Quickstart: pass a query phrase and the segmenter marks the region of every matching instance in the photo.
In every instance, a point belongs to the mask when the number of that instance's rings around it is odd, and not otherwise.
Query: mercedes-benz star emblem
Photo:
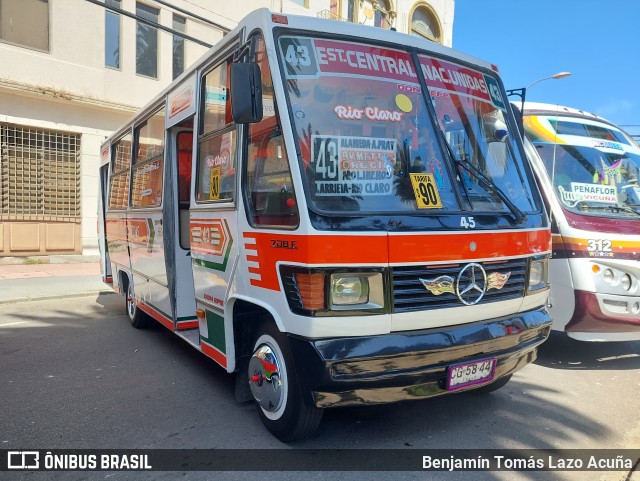
[[[456,295],[461,302],[466,305],[475,305],[483,298],[487,285],[487,279],[486,272],[480,264],[474,263],[470,263],[463,268],[458,275],[455,284]]]

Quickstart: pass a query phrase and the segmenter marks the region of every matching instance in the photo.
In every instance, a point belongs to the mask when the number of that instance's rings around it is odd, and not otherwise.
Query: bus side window
[[[230,59],[228,59],[204,75],[202,97],[200,134],[198,140],[199,149],[196,170],[197,177],[196,181],[195,198],[196,203],[226,203],[235,201],[236,191],[236,131],[230,114],[229,89],[229,81]]]
[[[293,184],[281,135],[269,138],[253,139],[249,147],[248,180],[250,187],[249,195],[251,211],[251,224],[259,226],[273,226],[294,227],[298,225],[299,221],[297,205],[293,188]]]
[[[129,178],[130,174],[131,158],[132,138],[131,134],[127,134],[112,145],[112,155],[111,176],[109,190],[109,199],[108,206],[110,210],[115,209],[127,209],[129,201]]]
[[[162,203],[162,188],[164,164],[164,141],[165,133],[164,124],[165,112],[164,108],[157,112],[135,129],[134,139],[136,150],[133,160],[131,196],[131,207],[138,208],[160,207]]]
[[[283,140],[275,102],[273,86],[263,39],[256,37],[255,59],[261,70],[263,105],[263,118],[260,122],[249,125],[249,141],[246,184],[245,191],[249,201],[249,221],[253,226],[296,227],[300,222],[291,174]]]

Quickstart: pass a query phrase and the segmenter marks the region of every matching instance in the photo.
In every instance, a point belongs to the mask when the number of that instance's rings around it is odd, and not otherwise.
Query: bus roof
[[[593,113],[570,107],[554,104],[531,102],[525,102],[524,107],[524,115],[545,114],[561,114],[573,116],[579,116],[584,118],[588,118],[605,122],[614,125],[613,123]],[[518,102],[514,103],[519,106]]]

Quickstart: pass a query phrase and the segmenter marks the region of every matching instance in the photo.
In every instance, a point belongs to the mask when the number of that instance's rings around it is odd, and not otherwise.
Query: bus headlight
[[[615,277],[613,271],[610,269],[606,269],[603,275],[604,280],[609,284],[613,284]]]
[[[335,273],[331,275],[330,282],[330,297],[331,309],[337,310],[353,308],[380,308],[384,305],[382,275],[381,273],[363,273]]]
[[[364,303],[368,301],[369,289],[368,281],[366,277],[356,276],[344,276],[340,274],[333,274],[331,277],[331,299],[332,305],[337,306],[360,304]]]
[[[293,313],[310,316],[330,316],[369,315],[385,313],[384,271],[380,269],[360,269],[347,272],[340,270],[328,268],[309,268],[281,265],[280,272],[285,293],[289,306]]]
[[[624,294],[629,292],[636,291],[637,279],[633,274],[628,273],[621,269],[613,267],[607,267],[602,272],[602,276],[598,280],[600,288],[606,289],[608,293]],[[594,273],[598,274],[598,272],[594,270]]]
[[[538,258],[531,261],[529,272],[528,287],[528,292],[539,290],[548,287],[548,258]]]

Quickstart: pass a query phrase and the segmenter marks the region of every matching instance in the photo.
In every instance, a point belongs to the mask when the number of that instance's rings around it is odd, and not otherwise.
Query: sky
[[[640,134],[640,0],[455,0],[453,35],[453,48],[498,65],[506,90],[525,87],[537,80],[564,71],[572,72],[570,77],[541,81],[527,90],[526,100],[564,105],[597,114],[620,126],[636,126],[623,128],[632,134]]]

